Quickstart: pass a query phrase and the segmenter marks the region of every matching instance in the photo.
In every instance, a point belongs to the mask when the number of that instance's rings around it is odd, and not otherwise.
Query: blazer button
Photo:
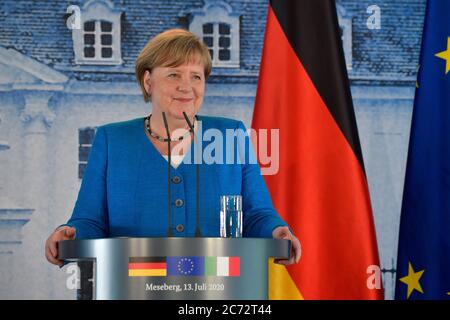
[[[177,199],[175,202],[176,207],[180,207],[183,206],[184,203],[182,199]]]
[[[172,182],[176,184],[179,184],[181,182],[181,178],[178,176],[176,176],[172,178]]]
[[[178,224],[176,227],[176,231],[179,232],[183,232],[184,230],[184,226],[182,224]]]

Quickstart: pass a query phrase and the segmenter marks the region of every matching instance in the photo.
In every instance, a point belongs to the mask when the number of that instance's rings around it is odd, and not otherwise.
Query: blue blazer
[[[76,228],[78,239],[100,238],[124,236],[129,237],[166,237],[168,228],[168,163],[148,139],[144,130],[144,117],[133,120],[105,125],[98,128],[89,157],[88,163],[72,215],[67,224]],[[231,164],[202,162],[200,166],[200,228],[203,237],[220,237],[219,225],[220,195],[242,195],[243,207],[243,232],[245,237],[272,237],[272,231],[275,227],[286,225],[274,209],[258,164],[249,164],[247,154],[247,162]],[[191,237],[195,236],[196,218],[196,164],[182,163],[176,169],[171,167],[171,189],[172,223],[173,237]],[[191,160],[196,151],[201,151],[225,162],[226,152],[234,151],[234,155],[242,155],[243,144],[226,142],[223,154],[217,149],[213,152],[213,145],[205,142],[201,145],[193,143],[188,153]],[[226,129],[245,129],[242,122],[223,118],[199,116],[200,130],[217,129],[226,137]],[[245,139],[248,145],[249,140],[247,135]]]

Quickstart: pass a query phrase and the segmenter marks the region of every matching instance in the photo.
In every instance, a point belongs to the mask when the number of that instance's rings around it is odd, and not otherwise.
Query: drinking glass
[[[243,220],[242,203],[242,195],[224,195],[220,197],[221,206],[220,204],[220,236],[224,238],[238,238],[242,237]]]

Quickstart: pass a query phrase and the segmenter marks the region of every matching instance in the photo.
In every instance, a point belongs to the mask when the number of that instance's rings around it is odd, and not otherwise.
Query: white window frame
[[[116,10],[111,2],[107,0],[90,0],[82,8],[80,16],[80,29],[73,29],[72,34],[76,64],[85,65],[118,65],[122,64],[121,51],[121,41],[120,37],[121,33],[121,24],[120,22],[122,11]],[[93,32],[84,32],[84,24],[89,21],[95,21],[95,28],[93,33],[95,34],[95,44],[94,42],[95,53],[95,57],[85,57],[84,52],[84,37],[85,33],[91,34]],[[111,34],[112,38],[112,44],[105,46],[101,44],[101,38],[102,32],[100,28],[101,20],[112,24],[112,31],[105,34]],[[111,47],[112,51],[112,56],[108,58],[101,57],[101,49],[104,47]]]
[[[214,67],[233,68],[240,68],[240,18],[238,14],[234,14],[231,6],[221,1],[205,1],[207,2],[201,11],[191,11],[192,19],[189,25],[189,30],[195,34],[201,39],[203,39],[203,25],[208,24],[213,24],[213,47],[209,48],[213,50],[212,62]],[[219,24],[223,24],[227,24],[230,28],[230,60],[219,60]]]

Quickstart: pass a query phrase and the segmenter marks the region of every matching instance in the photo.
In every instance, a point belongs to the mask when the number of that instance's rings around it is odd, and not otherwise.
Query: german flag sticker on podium
[[[153,276],[167,276],[167,263],[165,257],[137,257],[129,259],[128,270],[128,274],[130,277]]]

